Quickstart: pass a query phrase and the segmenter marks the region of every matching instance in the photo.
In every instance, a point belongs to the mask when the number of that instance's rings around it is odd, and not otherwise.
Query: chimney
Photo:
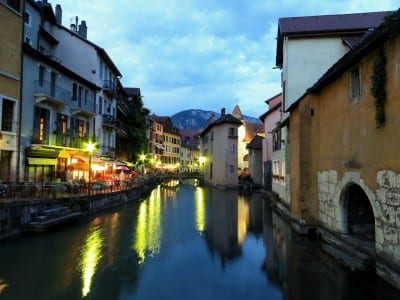
[[[79,35],[85,38],[86,40],[87,38],[87,28],[86,21],[81,21],[81,24],[79,26],[79,32],[78,30]]]
[[[56,23],[59,25],[62,25],[62,10],[61,5],[57,4],[55,10]]]
[[[221,118],[225,116],[226,109],[224,108],[222,108],[221,111]]]

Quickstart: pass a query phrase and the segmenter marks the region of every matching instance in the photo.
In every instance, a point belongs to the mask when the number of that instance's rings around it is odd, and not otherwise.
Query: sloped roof
[[[375,30],[370,32],[357,46],[357,47],[347,53],[326,71],[318,80],[314,85],[307,90],[305,94],[301,97],[288,108],[287,111],[290,111],[297,106],[300,101],[309,93],[316,92],[324,88],[334,80],[340,76],[352,66],[360,61],[364,57],[369,53],[374,50],[383,45],[386,40],[391,37],[392,32],[386,27],[385,23],[383,23]],[[400,24],[400,9],[391,15],[392,20],[398,24]]]
[[[240,120],[243,120],[244,118],[242,113],[238,105],[235,105],[235,106],[232,113],[233,116]]]
[[[262,149],[262,145],[263,137],[256,135],[247,146],[246,148],[251,149],[255,149],[257,150]]]
[[[242,122],[231,114],[224,114],[226,115],[222,115],[220,118],[213,122],[207,125],[205,129],[200,133],[200,136],[202,136],[208,132],[211,128],[222,124],[227,123],[238,125],[242,125]]]
[[[129,96],[139,96],[140,98],[141,94],[140,88],[136,88],[132,87],[133,88],[124,88],[125,93]]]
[[[377,27],[381,24],[385,16],[386,16],[394,12],[392,11],[385,11],[381,12],[357,13],[350,14],[328,15],[297,17],[292,17],[280,18],[278,21],[277,48],[276,55],[276,66],[282,66],[283,54],[283,41],[285,36],[293,36],[328,35],[345,35],[358,34]]]

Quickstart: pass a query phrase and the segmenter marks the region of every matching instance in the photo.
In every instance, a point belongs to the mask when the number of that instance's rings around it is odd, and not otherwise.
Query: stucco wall
[[[386,124],[378,129],[375,122],[375,110],[374,99],[370,91],[373,62],[377,54],[377,50],[363,58],[359,64],[361,84],[361,95],[355,99],[350,99],[350,81],[349,72],[346,72],[318,93],[306,96],[291,114],[291,132],[292,170],[291,168],[293,200],[297,202],[300,210],[306,209],[317,210],[317,216],[321,226],[339,233],[348,233],[347,208],[343,199],[347,186],[357,184],[366,194],[374,215],[375,223],[375,244],[378,255],[394,263],[400,264],[400,161],[398,151],[400,144],[398,136],[400,121],[400,85],[400,70],[399,66],[400,38],[397,37],[384,45],[387,62],[387,100],[385,106]],[[387,271],[386,267],[380,266],[378,272],[385,272],[384,277],[400,282],[399,278]],[[311,116],[311,110],[313,117],[307,117],[307,111]],[[296,164],[296,156],[300,157]],[[305,181],[312,182],[308,186]],[[296,198],[295,193],[300,194]]]

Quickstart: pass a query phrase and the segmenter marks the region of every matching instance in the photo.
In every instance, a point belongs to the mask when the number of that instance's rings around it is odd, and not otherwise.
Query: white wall
[[[301,97],[305,92],[309,88],[340,58],[350,49],[343,44],[340,37],[332,37],[316,38],[285,39],[284,48],[284,55],[282,81],[286,81],[285,92],[285,109]]]

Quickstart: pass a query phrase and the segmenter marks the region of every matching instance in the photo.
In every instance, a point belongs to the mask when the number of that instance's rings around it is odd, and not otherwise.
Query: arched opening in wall
[[[375,219],[373,211],[370,203],[368,198],[366,194],[361,187],[355,184],[353,184],[347,188],[345,196],[345,204],[347,207],[347,217],[348,233],[358,238],[365,240],[371,241],[375,241]]]

